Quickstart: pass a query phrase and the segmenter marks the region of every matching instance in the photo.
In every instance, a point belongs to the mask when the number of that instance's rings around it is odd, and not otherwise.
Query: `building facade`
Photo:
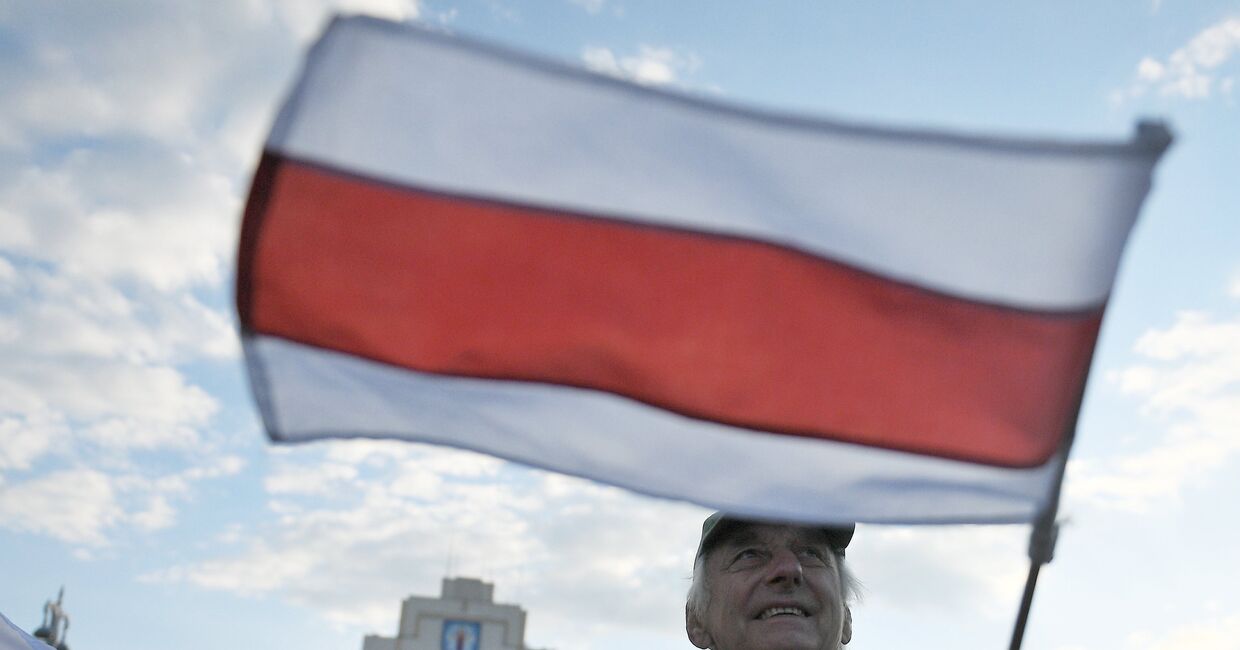
[[[440,598],[411,596],[403,601],[398,632],[396,638],[368,635],[364,638],[362,650],[528,650],[524,644],[526,612],[517,605],[493,603],[494,585],[474,578],[445,578],[442,582]]]

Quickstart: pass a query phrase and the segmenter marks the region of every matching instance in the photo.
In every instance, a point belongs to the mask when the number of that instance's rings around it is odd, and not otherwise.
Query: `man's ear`
[[[852,619],[850,607],[845,606],[844,611],[844,619],[841,638],[841,644],[847,644],[850,642],[852,634]]]
[[[713,640],[711,636],[697,616],[696,616],[686,604],[685,612],[686,626],[686,630],[688,637],[692,644],[698,648],[705,650],[709,648],[713,645]]]

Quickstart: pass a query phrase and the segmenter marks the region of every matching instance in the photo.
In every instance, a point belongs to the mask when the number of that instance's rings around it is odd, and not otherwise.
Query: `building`
[[[474,578],[444,578],[439,598],[411,596],[403,601],[398,631],[396,638],[368,635],[364,638],[362,650],[528,650],[524,644],[526,612],[517,605],[493,603],[494,585]]]

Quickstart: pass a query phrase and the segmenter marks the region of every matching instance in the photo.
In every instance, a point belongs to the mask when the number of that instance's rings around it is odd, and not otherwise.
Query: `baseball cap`
[[[721,540],[732,530],[739,526],[749,524],[764,523],[757,520],[748,520],[729,516],[722,512],[715,512],[703,522],[699,544],[695,558],[700,557]],[[808,526],[824,532],[833,550],[843,555],[855,531],[855,524]]]

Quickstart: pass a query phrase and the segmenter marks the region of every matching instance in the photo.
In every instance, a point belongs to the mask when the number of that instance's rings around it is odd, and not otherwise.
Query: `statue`
[[[48,601],[44,605],[42,625],[34,633],[34,637],[42,640],[57,650],[69,650],[65,640],[69,622],[69,618],[63,607],[63,597],[64,589],[62,585],[56,602]]]

